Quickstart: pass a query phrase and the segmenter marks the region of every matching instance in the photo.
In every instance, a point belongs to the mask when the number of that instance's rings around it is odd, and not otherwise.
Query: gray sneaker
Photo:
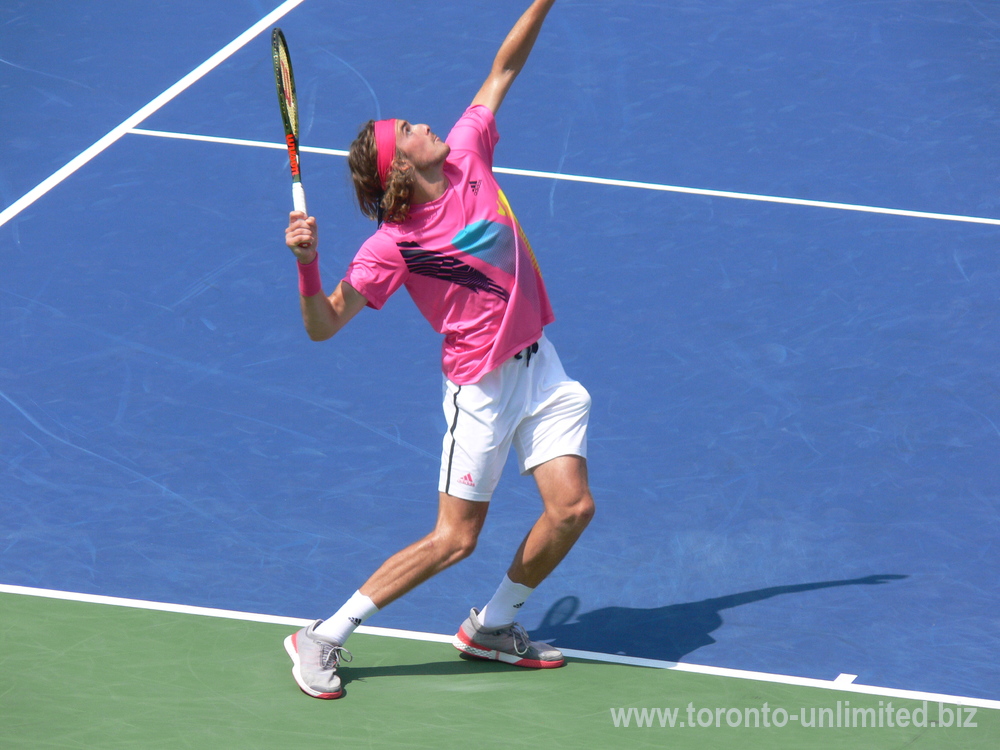
[[[553,668],[563,666],[565,662],[562,653],[557,649],[543,642],[532,642],[521,624],[515,623],[494,629],[484,629],[478,618],[479,612],[474,607],[453,640],[453,646],[470,656],[481,659],[499,661],[517,666],[532,668]]]
[[[315,633],[315,629],[322,621],[318,620],[310,625],[287,637],[284,641],[285,650],[293,661],[292,675],[303,692],[313,697],[324,699],[340,698],[344,693],[341,680],[336,671],[342,659],[349,662],[354,657],[338,643]]]

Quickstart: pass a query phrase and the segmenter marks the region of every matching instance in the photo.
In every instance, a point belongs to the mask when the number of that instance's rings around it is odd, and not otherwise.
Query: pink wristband
[[[299,286],[300,296],[309,297],[319,294],[323,291],[319,268],[318,257],[318,252],[313,261],[308,264],[304,264],[297,262],[299,278]]]

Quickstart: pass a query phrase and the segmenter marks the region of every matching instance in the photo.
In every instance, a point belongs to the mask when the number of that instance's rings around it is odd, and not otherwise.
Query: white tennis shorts
[[[460,386],[445,378],[443,407],[448,429],[444,436],[439,491],[464,499],[488,502],[498,483],[512,443],[517,453],[521,474],[529,474],[537,466],[559,456],[570,455],[586,457],[587,429],[591,400],[584,387],[567,376],[553,346],[543,334],[535,354],[526,350],[483,377],[478,383]]]

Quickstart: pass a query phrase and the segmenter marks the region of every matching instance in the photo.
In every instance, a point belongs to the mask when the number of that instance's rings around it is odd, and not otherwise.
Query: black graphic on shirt
[[[401,242],[397,244],[404,260],[411,273],[442,280],[463,286],[477,293],[483,291],[497,296],[506,302],[509,298],[509,292],[478,270],[456,258],[435,251],[423,249],[416,242]]]

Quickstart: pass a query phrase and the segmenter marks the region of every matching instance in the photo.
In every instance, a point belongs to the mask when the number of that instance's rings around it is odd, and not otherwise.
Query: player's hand
[[[316,258],[318,242],[318,231],[315,217],[307,217],[303,212],[290,212],[289,224],[285,231],[285,238],[286,244],[296,256],[301,263],[306,264],[310,263]]]

